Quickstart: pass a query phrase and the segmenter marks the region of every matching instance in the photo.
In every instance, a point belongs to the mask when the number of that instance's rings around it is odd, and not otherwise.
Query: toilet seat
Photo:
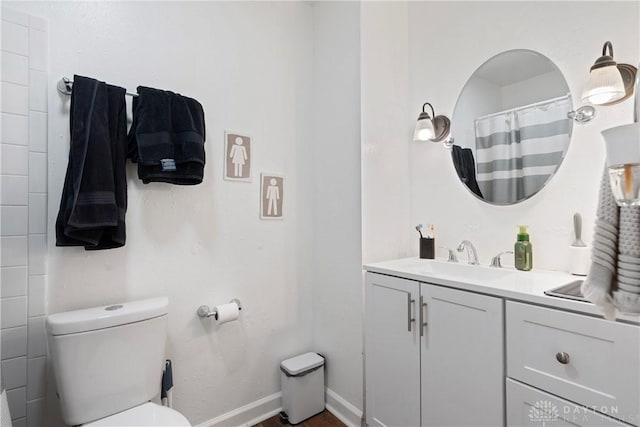
[[[101,427],[132,426],[159,426],[191,427],[189,421],[181,414],[173,409],[149,402],[143,404],[116,414],[82,425],[84,426]]]

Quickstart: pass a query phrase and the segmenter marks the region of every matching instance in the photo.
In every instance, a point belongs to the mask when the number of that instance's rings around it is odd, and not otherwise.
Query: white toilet
[[[166,338],[168,298],[163,297],[108,306],[59,313],[48,316],[46,323],[49,347],[63,420],[70,425],[105,426],[191,426],[183,415],[172,409],[150,402],[160,391]]]

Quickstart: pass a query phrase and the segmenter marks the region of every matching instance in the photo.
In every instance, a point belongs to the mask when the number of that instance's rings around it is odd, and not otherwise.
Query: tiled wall
[[[47,96],[48,26],[45,20],[3,8],[1,18],[1,95],[0,184],[1,278],[0,295],[1,359],[2,387],[6,390],[14,426],[41,426],[43,419],[46,373],[46,338],[44,330],[46,270],[47,212]]]

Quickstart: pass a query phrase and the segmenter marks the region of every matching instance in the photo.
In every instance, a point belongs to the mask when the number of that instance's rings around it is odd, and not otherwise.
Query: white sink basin
[[[438,260],[418,260],[421,265],[420,273],[426,276],[433,276],[456,279],[464,282],[471,283],[479,282],[484,283],[496,281],[511,280],[515,279],[519,272],[511,268],[495,268],[476,265],[471,265],[464,263],[460,263],[446,262]]]

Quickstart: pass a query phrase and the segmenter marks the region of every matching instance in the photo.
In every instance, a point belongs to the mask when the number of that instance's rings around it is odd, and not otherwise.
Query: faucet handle
[[[440,246],[441,249],[444,249],[448,251],[448,262],[453,262],[457,263],[458,261],[456,252],[450,248],[444,246]]]
[[[493,257],[491,262],[490,267],[501,268],[502,268],[501,261],[501,256],[507,254],[512,254],[515,252],[511,251],[505,251],[500,253]]]

